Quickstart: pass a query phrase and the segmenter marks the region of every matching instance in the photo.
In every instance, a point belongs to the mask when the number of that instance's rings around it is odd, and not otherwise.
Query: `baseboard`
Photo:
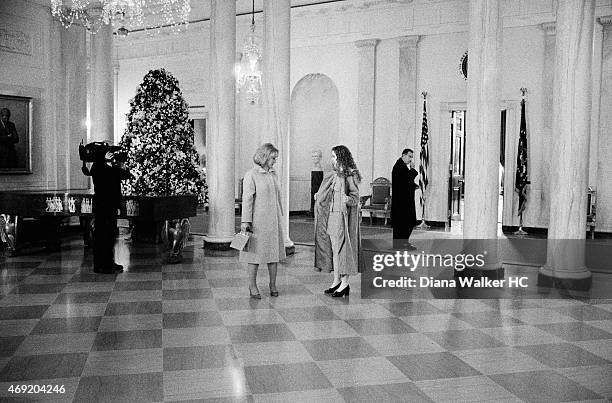
[[[290,211],[289,214],[290,218],[292,216],[309,216],[311,215],[309,210],[306,210],[302,211]]]
[[[447,224],[447,222],[445,221],[433,221],[425,220],[426,225],[436,228],[445,228]]]
[[[548,233],[548,229],[539,227],[523,227],[523,230],[527,232],[529,236],[530,235],[538,235],[543,237],[547,237]],[[612,232],[602,231],[594,231],[593,236],[596,239],[612,239]],[[520,228],[517,226],[502,226],[502,230],[504,234],[511,235]],[[591,235],[590,231],[585,231],[586,239],[591,239]]]
[[[524,225],[523,230],[526,232],[530,235],[540,235],[546,237],[548,232],[548,228],[534,227],[525,227]],[[518,231],[519,227],[517,226],[508,226],[502,225],[502,231],[504,234],[508,234],[510,235],[517,231]]]

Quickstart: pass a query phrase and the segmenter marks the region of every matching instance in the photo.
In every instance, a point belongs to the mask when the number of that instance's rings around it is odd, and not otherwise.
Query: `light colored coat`
[[[347,176],[345,180],[344,191],[346,195],[346,208],[343,212],[344,224],[344,243],[340,249],[338,259],[341,267],[333,268],[333,255],[330,237],[327,233],[327,229],[330,207],[333,200],[333,187],[335,172],[325,178],[315,197],[315,259],[314,266],[319,269],[330,271],[337,270],[341,274],[354,274],[358,272],[363,272],[364,261],[361,249],[359,199],[358,180],[352,175]]]
[[[275,170],[267,171],[257,166],[246,172],[244,177],[243,186],[242,222],[252,222],[252,234],[244,251],[240,252],[239,261],[245,263],[261,264],[278,262],[285,259],[284,236],[282,224],[283,220],[283,213],[278,179]]]

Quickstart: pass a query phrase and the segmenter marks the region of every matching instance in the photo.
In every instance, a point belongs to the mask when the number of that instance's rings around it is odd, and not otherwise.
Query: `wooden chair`
[[[391,213],[391,181],[383,177],[378,177],[371,184],[372,194],[368,196],[364,196],[360,198],[361,206],[361,210],[369,213],[371,225],[373,220],[373,216],[382,216],[385,220],[384,224],[386,225]]]

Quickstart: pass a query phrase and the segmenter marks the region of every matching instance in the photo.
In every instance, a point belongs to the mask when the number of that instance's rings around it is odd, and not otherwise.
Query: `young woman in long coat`
[[[332,285],[324,292],[335,297],[349,295],[350,289],[348,281],[350,275],[355,274],[359,271],[360,257],[359,214],[359,191],[358,186],[361,180],[361,176],[347,147],[340,145],[332,148],[332,165],[335,172],[326,178],[315,196],[315,267],[319,269],[333,270],[334,274]]]
[[[251,236],[244,250],[240,252],[239,262],[248,263],[249,279],[249,293],[252,298],[260,299],[261,296],[258,289],[256,280],[259,264],[268,264],[270,295],[274,297],[279,295],[276,287],[277,263],[285,258],[284,237],[282,223],[283,213],[281,201],[279,181],[273,167],[278,157],[278,150],[271,143],[265,143],[257,149],[253,157],[256,166],[245,174],[243,182],[243,197],[241,225],[241,230],[245,232],[251,232]]]

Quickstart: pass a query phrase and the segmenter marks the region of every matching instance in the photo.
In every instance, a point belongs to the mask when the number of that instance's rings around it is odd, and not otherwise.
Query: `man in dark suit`
[[[10,111],[7,107],[0,109],[0,168],[17,168],[17,154],[14,145],[19,142],[19,138],[14,123],[9,121],[10,117]]]
[[[100,147],[95,153],[95,158],[90,170],[83,160],[82,172],[88,176],[92,176],[94,187],[94,202],[93,206],[94,220],[94,272],[111,274],[117,271],[123,271],[123,267],[114,261],[114,247],[117,232],[117,212],[120,207],[121,199],[121,180],[130,178],[130,173],[126,170],[123,162],[112,162],[112,153],[106,153],[107,149]]]
[[[404,149],[401,157],[396,162],[392,171],[392,198],[391,215],[393,230],[394,247],[403,247],[410,250],[416,249],[409,242],[409,238],[416,223],[415,198],[415,190],[419,187],[415,183],[415,179],[419,173],[414,169],[414,154],[412,149]]]

